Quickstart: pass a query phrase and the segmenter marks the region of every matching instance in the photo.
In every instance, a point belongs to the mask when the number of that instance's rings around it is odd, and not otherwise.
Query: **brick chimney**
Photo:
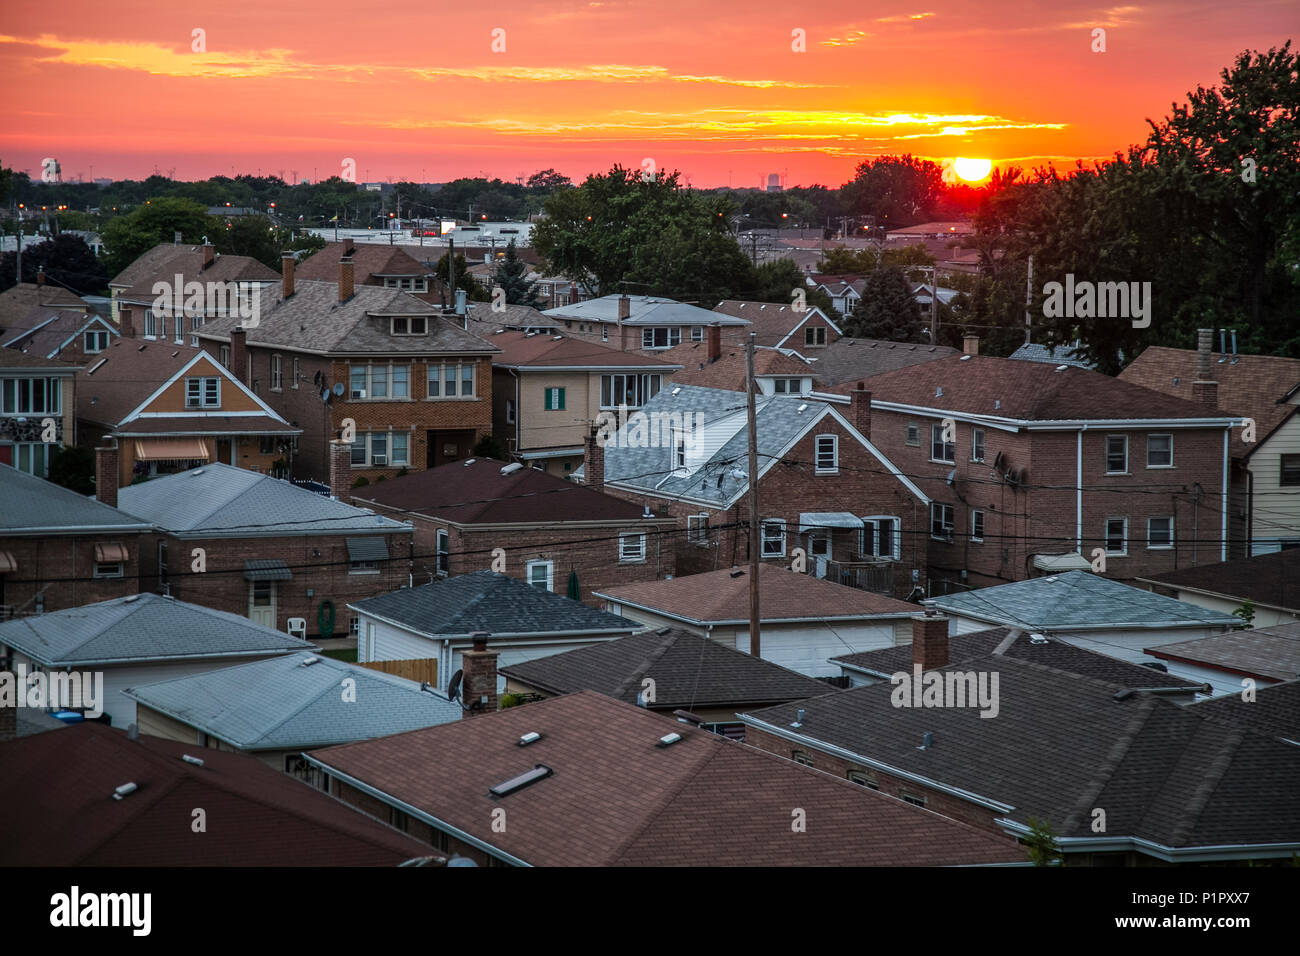
[[[230,370],[242,384],[248,386],[248,353],[246,341],[246,329],[241,326],[235,326],[230,333]]]
[[[473,636],[473,649],[462,653],[462,680],[461,699],[466,709],[472,709],[471,715],[495,712],[498,708],[497,680],[497,666],[498,652],[488,650],[487,634],[476,632]]]
[[[717,325],[710,325],[707,330],[708,340],[708,362],[712,364],[721,358],[721,327]]]
[[[866,438],[870,439],[872,421],[871,400],[872,392],[866,388],[864,382],[859,381],[852,390],[851,399],[852,422],[855,428]]]
[[[351,444],[341,439],[334,439],[329,442],[329,481],[331,498],[350,504],[352,480],[351,467]]]
[[[979,344],[980,340],[979,335],[968,333],[963,336],[963,354],[975,356],[979,354]]]
[[[343,239],[343,256],[351,256],[354,251],[354,242],[352,238],[348,237]]]
[[[948,637],[949,617],[927,609],[925,614],[913,615],[912,621],[913,643],[913,663],[921,665],[922,671],[933,670],[944,666],[949,662],[948,651]]]
[[[584,469],[586,485],[596,491],[603,491],[604,477],[604,453],[603,448],[597,441],[598,429],[593,425],[589,434],[585,438],[585,450]]]
[[[338,300],[341,305],[351,299],[354,293],[354,264],[349,254],[340,260],[340,265],[338,289]]]
[[[118,502],[119,470],[118,447],[114,445],[104,446],[95,448],[96,464],[96,499],[100,502],[116,508]]]
[[[135,334],[133,316],[133,309],[122,305],[119,309],[119,334],[124,338],[134,338]]]
[[[1196,378],[1192,385],[1192,400],[1214,408],[1218,405],[1217,383],[1214,379],[1212,357],[1213,329],[1198,329],[1197,369]]]
[[[215,249],[211,242],[205,242],[202,247],[202,270],[205,270],[212,266],[215,260]]]
[[[618,298],[617,326],[620,350],[624,351],[628,350],[628,343],[630,332],[624,323],[630,318],[630,299],[625,293]]]
[[[286,299],[290,298],[294,293],[295,268],[296,260],[292,253],[287,252],[282,254],[282,297]]]

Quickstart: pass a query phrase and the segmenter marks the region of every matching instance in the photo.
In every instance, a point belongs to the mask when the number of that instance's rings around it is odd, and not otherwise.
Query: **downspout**
[[[1081,428],[1077,435],[1076,500],[1076,550],[1082,556],[1082,493],[1083,489],[1082,466],[1082,436],[1089,426],[1085,423]]]
[[[515,418],[514,429],[515,433],[514,444],[514,452],[518,455],[520,448],[520,423],[521,419],[520,396],[520,381],[516,371],[513,368],[508,370],[514,380],[515,386],[514,391],[515,413]]]
[[[1199,482],[1195,482],[1193,488],[1193,556],[1192,567],[1196,566],[1198,562],[1199,535],[1198,531],[1199,521],[1199,499],[1201,491],[1201,487]]]
[[[1229,500],[1228,495],[1229,467],[1229,444],[1230,428],[1224,429],[1223,447],[1221,527],[1220,561],[1225,561],[1227,557],[1227,531]]]

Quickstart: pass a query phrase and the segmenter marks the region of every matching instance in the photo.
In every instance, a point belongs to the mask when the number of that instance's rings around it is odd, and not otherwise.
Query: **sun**
[[[961,179],[970,182],[978,182],[988,177],[992,169],[992,161],[988,159],[958,157],[954,161],[954,170]]]

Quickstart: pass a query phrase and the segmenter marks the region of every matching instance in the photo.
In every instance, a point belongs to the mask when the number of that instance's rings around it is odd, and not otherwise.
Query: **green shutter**
[[[552,410],[552,396],[553,390],[549,388],[545,389],[544,410]]]
[[[562,387],[555,390],[558,397],[558,410],[565,410],[565,388]]]

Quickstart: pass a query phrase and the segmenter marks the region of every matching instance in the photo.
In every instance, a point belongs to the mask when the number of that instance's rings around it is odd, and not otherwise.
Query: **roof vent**
[[[801,403],[797,409],[797,413],[801,413],[808,408],[807,403]]]
[[[553,769],[539,763],[534,768],[504,782],[490,788],[490,794],[499,797],[515,792],[553,774]]]
[[[476,462],[476,459],[470,458],[463,463],[464,467],[468,467]]]
[[[665,626],[655,630],[655,633],[660,636],[666,636],[673,629],[669,626]]]
[[[737,578],[744,575],[745,571],[738,567],[733,567],[729,573],[731,578]]]
[[[1065,370],[1069,367],[1063,363],[1062,365],[1056,366],[1054,370],[1056,372],[1060,372]]]
[[[969,361],[972,357],[968,354],[961,356],[960,361]]]
[[[133,594],[128,596],[123,599],[123,603],[132,603],[139,600],[141,596],[140,594]]]
[[[804,708],[799,708],[796,713],[796,720],[790,725],[794,728],[801,728],[806,712]]]
[[[200,767],[204,767],[204,760],[187,754],[182,755],[182,760],[190,764]]]
[[[1112,699],[1117,702],[1124,701],[1134,694],[1133,688],[1126,688],[1117,692],[1113,695]]]
[[[671,394],[675,396],[676,395],[681,391],[681,387],[679,385],[678,387],[674,387],[671,393]]]
[[[133,782],[129,782],[116,788],[113,795],[113,799],[120,801],[126,796],[134,792],[138,789],[137,784]]]
[[[196,476],[200,475],[204,473],[204,468],[198,468],[190,472],[191,476]]]
[[[518,741],[518,746],[522,747],[527,746],[540,740],[542,736],[539,732],[530,732],[521,736]]]
[[[320,658],[309,655],[302,659],[300,666],[307,667],[320,662]]]
[[[521,463],[515,462],[502,467],[500,470],[500,474],[504,476],[511,474],[523,469],[524,465]]]
[[[930,731],[923,734],[923,743],[916,749],[924,751],[929,749],[933,746],[934,736]]]
[[[666,748],[682,740],[682,736],[676,732],[663,735],[656,743],[656,747],[661,748]]]
[[[1035,632],[1030,634],[1031,644],[1037,645],[1041,645],[1049,643],[1049,641],[1047,637],[1041,633]]]

